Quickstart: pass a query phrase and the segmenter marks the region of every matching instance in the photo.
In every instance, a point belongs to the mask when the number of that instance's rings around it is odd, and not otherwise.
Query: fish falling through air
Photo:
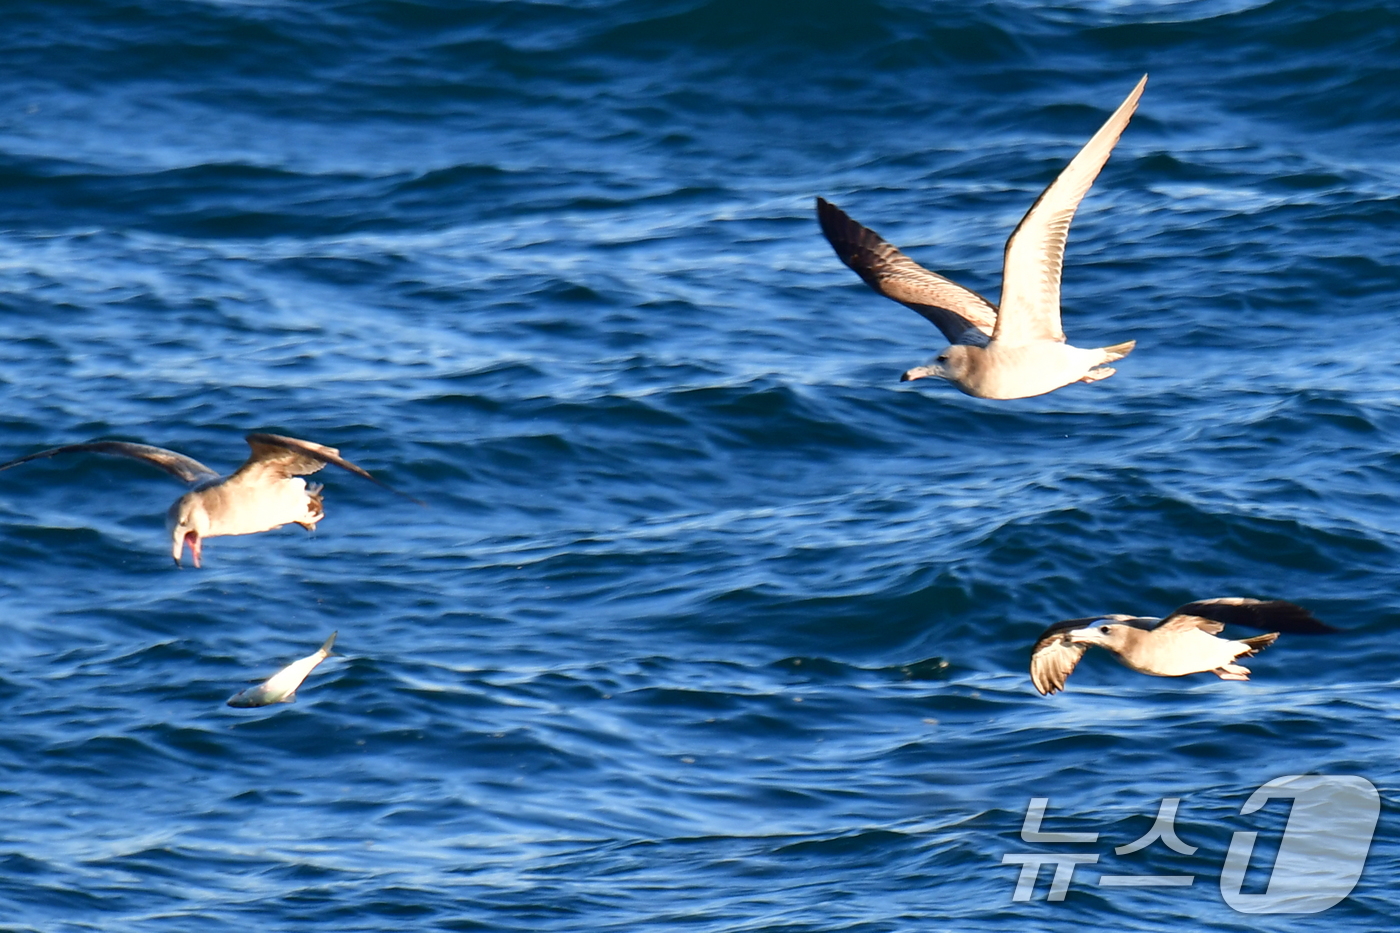
[[[331,649],[338,633],[334,631],[317,652],[289,664],[264,682],[240,692],[229,699],[226,705],[242,708],[258,707],[280,703],[295,703],[298,688],[314,668],[332,654]]]

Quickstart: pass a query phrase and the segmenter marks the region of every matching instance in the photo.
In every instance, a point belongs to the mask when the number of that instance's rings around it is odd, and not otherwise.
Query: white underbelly
[[[1211,671],[1233,662],[1246,646],[1197,630],[1178,634],[1167,642],[1159,646],[1151,662],[1140,667],[1131,665],[1141,672],[1161,676],[1174,676]]]
[[[1004,348],[990,343],[987,352],[987,365],[979,375],[974,394],[987,398],[1004,399],[1027,398],[1047,393],[1076,381],[1085,375],[1099,355],[1067,344],[1046,341],[1018,347]]]
[[[211,522],[206,537],[252,534],[273,529],[289,523],[308,519],[308,498],[305,481],[297,476],[274,483],[247,486],[227,484],[207,490],[206,507],[209,511]]]

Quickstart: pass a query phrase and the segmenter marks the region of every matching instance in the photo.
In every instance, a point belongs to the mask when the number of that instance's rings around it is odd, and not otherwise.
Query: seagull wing
[[[1335,633],[1339,630],[1315,618],[1307,609],[1286,601],[1230,597],[1196,601],[1179,607],[1163,620],[1158,627],[1197,628],[1212,634],[1220,632],[1225,624],[1292,634],[1318,634]]]
[[[1031,651],[1030,673],[1033,684],[1042,695],[1049,695],[1064,689],[1066,681],[1089,646],[1084,643],[1076,644],[1069,639],[1069,631],[1087,627],[1102,617],[1091,617],[1058,622],[1046,629],[1039,637]]]
[[[373,476],[360,467],[342,458],[338,449],[303,440],[273,434],[253,433],[245,437],[252,451],[251,455],[233,476],[235,478],[266,475],[279,479],[312,474],[321,470],[328,464],[334,464],[377,483]]]
[[[277,480],[316,473],[328,464],[333,464],[406,498],[411,498],[386,485],[364,469],[341,457],[338,449],[307,441],[280,435],[261,433],[251,433],[245,437],[253,453],[230,478],[231,481],[260,482],[267,477]]]
[[[219,478],[219,474],[196,460],[173,451],[148,445],[116,441],[95,441],[85,443],[56,447],[15,459],[0,465],[0,470],[5,470],[23,463],[67,453],[92,452],[140,460],[153,464],[187,484],[194,484]]]
[[[1099,173],[1136,108],[1148,78],[1145,74],[1131,93],[1031,207],[1008,240],[1005,249],[1001,308],[992,339],[1010,347],[1044,340],[1065,341],[1060,318],[1060,290],[1063,261],[1069,226],[1080,202]]]
[[[950,343],[972,343],[984,346],[997,321],[997,308],[982,296],[920,266],[874,232],[855,221],[836,206],[819,197],[817,201],[818,218],[823,232],[840,259],[877,292],[909,307],[938,327]]]

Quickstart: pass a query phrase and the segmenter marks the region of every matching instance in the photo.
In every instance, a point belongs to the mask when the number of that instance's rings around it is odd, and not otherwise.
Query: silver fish
[[[228,706],[242,708],[259,707],[278,703],[295,702],[297,690],[309,673],[332,653],[331,649],[338,632],[333,632],[317,652],[293,662],[259,685],[241,691],[227,701]]]

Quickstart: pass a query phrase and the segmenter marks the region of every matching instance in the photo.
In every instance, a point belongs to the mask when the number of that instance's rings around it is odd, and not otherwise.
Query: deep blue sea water
[[[270,429],[332,445],[426,507],[330,469],[322,526],[209,541],[202,571],[172,567],[162,517],[180,486],[144,464],[79,455],[0,473],[0,927],[6,930],[624,931],[1393,930],[1400,901],[1400,4],[1393,2],[911,2],[907,0],[579,0],[571,3],[284,0],[34,0],[0,5],[0,459],[101,436],[161,444],[227,470],[245,457],[244,432]],[[1013,403],[972,400],[944,384],[897,380],[943,345],[926,321],[866,289],[819,235],[812,199],[824,195],[931,267],[995,298],[1004,240],[1025,209],[1145,71],[1151,76],[1141,107],[1074,222],[1064,278],[1064,327],[1079,347],[1139,341],[1112,379]],[[1159,615],[1190,599],[1223,595],[1292,598],[1347,632],[1331,639],[1288,636],[1250,662],[1252,682],[1142,677],[1091,651],[1059,697],[1037,696],[1025,672],[1029,645],[1048,622],[1109,611]],[[1242,817],[1245,798],[1270,778],[1307,772],[1366,776],[1384,798],[1370,861],[1351,898],[1316,916],[1240,915],[1223,902],[1217,878],[1234,831],[1277,839],[1287,804]],[[1031,797],[1048,797],[1054,829],[1102,833],[1065,898],[1014,903],[1011,853],[1038,850],[1018,836]],[[225,698],[317,646],[334,629],[341,653],[311,674],[296,705],[234,711]],[[1157,846],[1118,858],[1173,796],[1190,857]],[[1107,889],[1094,883],[1106,872],[1195,875],[1187,888]]]

